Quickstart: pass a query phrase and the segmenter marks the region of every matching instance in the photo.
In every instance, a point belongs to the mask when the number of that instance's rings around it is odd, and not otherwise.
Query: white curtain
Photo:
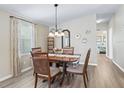
[[[10,29],[11,41],[10,43],[11,47],[11,60],[13,64],[13,74],[14,76],[18,76],[20,73],[20,65],[18,57],[18,19],[17,19],[14,17],[10,17],[10,27],[11,31]]]

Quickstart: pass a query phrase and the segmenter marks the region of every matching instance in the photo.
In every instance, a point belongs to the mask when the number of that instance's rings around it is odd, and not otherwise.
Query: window
[[[22,54],[20,55],[25,54],[26,54],[30,52],[32,47],[34,46],[34,25],[30,23],[20,20],[18,22],[18,27],[19,25],[18,29],[19,33],[18,34],[19,38],[18,41],[19,39],[18,45],[19,43],[18,47],[19,45],[19,54]]]

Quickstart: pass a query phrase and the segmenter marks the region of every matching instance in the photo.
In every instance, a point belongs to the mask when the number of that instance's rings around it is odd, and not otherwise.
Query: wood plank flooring
[[[104,56],[106,55],[98,55],[98,64],[95,68],[95,66],[89,66],[88,71],[89,80],[88,85],[89,88],[124,88],[124,73],[119,70],[109,59]],[[28,72],[14,79],[14,80],[15,81],[10,84],[4,87],[5,88],[33,88],[34,86],[34,79],[33,74],[32,76],[33,71],[28,71]],[[78,76],[74,76],[74,78],[70,79],[70,82],[67,82],[67,80],[65,80],[62,86],[59,86],[59,82],[56,80],[52,85],[53,88],[84,88],[84,85],[82,76],[76,75]],[[48,86],[47,82],[42,82],[42,79],[39,79],[38,82],[38,88],[47,88]]]

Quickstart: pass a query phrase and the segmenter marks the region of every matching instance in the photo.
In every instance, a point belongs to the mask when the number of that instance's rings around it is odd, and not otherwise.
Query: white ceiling
[[[60,4],[58,7],[58,23],[62,23],[85,15],[96,14],[97,14],[97,20],[101,19],[108,20],[110,19],[112,14],[117,10],[120,5],[114,4]],[[50,26],[54,25],[54,16],[55,10],[54,5],[50,4],[0,4],[0,9],[3,10],[7,11],[13,14],[30,18],[31,19],[35,22],[36,22]]]

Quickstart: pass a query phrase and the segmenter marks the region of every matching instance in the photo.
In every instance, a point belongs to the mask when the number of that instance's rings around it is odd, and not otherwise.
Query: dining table
[[[48,53],[48,58],[50,63],[62,63],[63,65],[62,77],[60,83],[61,86],[65,78],[66,73],[67,75],[67,69],[66,71],[67,67],[68,62],[69,63],[78,62],[80,60],[80,56],[82,55],[78,54],[73,54],[69,55],[71,54],[56,53]],[[37,54],[40,54],[44,52],[42,52],[37,52]]]
[[[74,62],[78,62],[80,58],[80,54],[75,54],[71,55],[65,54],[48,54],[49,60],[51,62],[58,62],[63,63],[63,68],[62,77],[60,83],[61,86],[65,78],[65,76],[67,73],[66,68],[67,70],[67,64],[70,63]]]

